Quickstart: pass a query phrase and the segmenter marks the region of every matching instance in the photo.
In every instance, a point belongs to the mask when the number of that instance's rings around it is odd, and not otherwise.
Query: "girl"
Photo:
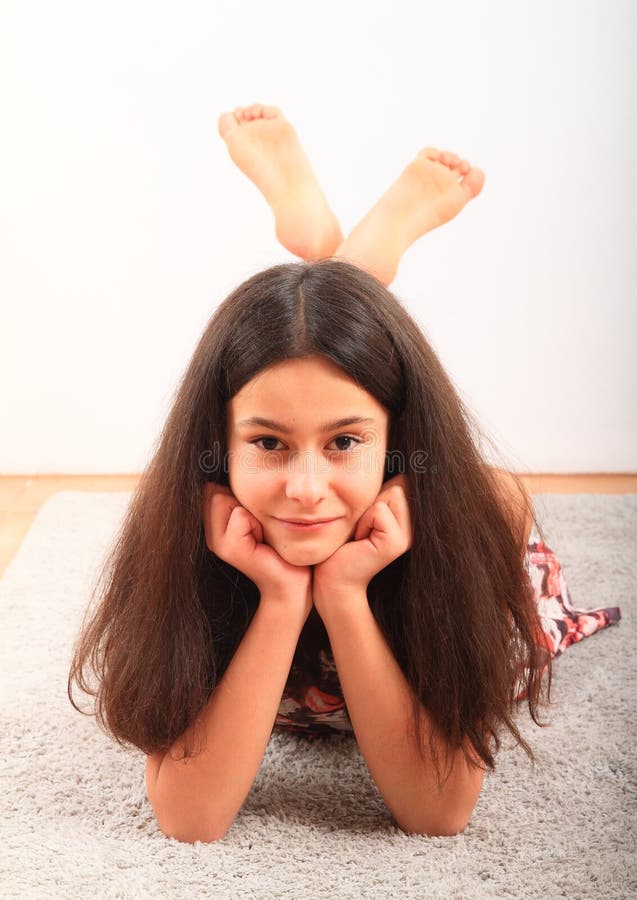
[[[483,188],[484,174],[455,155],[425,148],[345,241],[293,130],[277,108],[257,105],[220,116],[219,129],[233,160],[259,187],[273,210],[279,241],[305,262],[274,266],[247,279],[222,302],[208,323],[178,390],[153,458],[143,474],[95,589],[101,600],[77,640],[67,688],[73,707],[72,681],[96,698],[98,722],[119,744],[130,743],[147,753],[147,794],[162,832],[183,841],[214,841],[226,835],[254,781],[274,727],[305,735],[352,733],[397,825],[409,833],[452,835],[466,828],[488,769],[493,770],[503,727],[535,758],[514,723],[515,701],[525,697],[535,723],[539,705],[550,700],[551,659],[570,643],[619,618],[619,610],[574,611],[557,560],[542,541],[529,543],[532,527],[543,537],[531,500],[518,476],[486,465],[478,446],[479,429],[417,324],[388,289],[402,254],[419,236],[455,216]],[[84,671],[90,665],[100,685],[91,688]]]

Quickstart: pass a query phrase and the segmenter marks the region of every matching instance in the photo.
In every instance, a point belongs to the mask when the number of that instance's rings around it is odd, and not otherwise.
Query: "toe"
[[[467,199],[471,199],[477,196],[481,191],[485,182],[485,174],[478,168],[470,168],[468,172],[459,183],[467,195]]]
[[[461,159],[455,154],[448,151],[443,151],[440,155],[440,161],[445,165],[449,167],[454,167]]]
[[[263,106],[263,114],[265,118],[275,118],[278,116],[282,116],[282,112],[278,107],[274,106]]]
[[[470,168],[470,163],[466,160],[462,160],[457,167],[457,170],[460,175],[466,175]]]
[[[238,121],[237,123],[236,113],[226,112],[221,115],[218,120],[218,130],[221,137],[226,140],[231,133],[238,127]]]
[[[440,151],[434,147],[426,146],[421,152],[428,158],[433,161],[437,161],[440,155]]]
[[[247,111],[250,118],[257,118],[262,117],[263,111],[263,105],[258,103],[250,106]]]

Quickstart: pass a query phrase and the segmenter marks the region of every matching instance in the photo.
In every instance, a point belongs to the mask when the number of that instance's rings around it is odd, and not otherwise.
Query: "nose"
[[[312,507],[327,496],[327,471],[321,471],[321,463],[314,454],[304,453],[290,459],[286,476],[286,482],[285,491],[288,498],[297,500],[305,507]]]

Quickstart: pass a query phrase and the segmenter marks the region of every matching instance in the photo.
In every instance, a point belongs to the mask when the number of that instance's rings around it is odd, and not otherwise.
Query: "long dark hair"
[[[504,505],[495,469],[486,463],[480,441],[488,438],[460,396],[427,339],[398,299],[374,277],[345,260],[324,259],[314,262],[277,265],[248,278],[223,301],[209,321],[183,377],[153,455],[135,490],[120,530],[98,578],[75,648],[68,680],[68,694],[73,706],[72,681],[93,697],[100,726],[121,744],[129,743],[146,752],[166,751],[194,724],[234,654],[260,599],[254,582],[207,550],[202,520],[203,485],[208,479],[227,485],[226,402],[260,371],[275,362],[317,354],[331,360],[391,412],[385,480],[401,470],[407,478],[413,533],[413,547],[372,579],[367,591],[370,607],[410,686],[413,698],[413,729],[424,759],[432,761],[441,784],[435,730],[449,747],[445,766],[460,747],[470,764],[478,764],[470,745],[492,771],[503,725],[535,762],[535,756],[514,723],[517,696],[525,697],[536,725],[546,671],[550,698],[551,656],[538,639],[541,628],[532,588],[524,563],[522,519]],[[544,536],[522,481],[510,472],[519,490],[519,510],[532,517],[539,535]],[[422,706],[435,725],[429,741],[423,740]],[[84,671],[89,665],[99,681],[91,686]],[[187,740],[183,756],[195,755]]]

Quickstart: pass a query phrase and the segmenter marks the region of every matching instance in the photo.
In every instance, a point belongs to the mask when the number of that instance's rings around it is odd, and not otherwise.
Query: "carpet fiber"
[[[636,896],[635,649],[637,495],[537,495],[534,501],[550,547],[561,561],[575,607],[621,606],[622,620],[571,647],[554,662],[553,703],[543,717],[551,726],[538,728],[521,702],[515,722],[538,756],[536,767],[507,733],[493,774],[489,774],[466,832],[453,837],[407,836],[395,827],[352,737],[339,735],[314,743],[296,735],[274,732],[255,783],[226,839],[212,844],[182,844],[161,834],[145,793],[143,753],[112,743],[90,717],[78,714],[67,701],[66,688],[72,646],[98,566],[109,546],[132,495],[65,491],[48,498],[0,583],[3,640],[1,745],[2,765],[0,896],[8,898],[162,897],[357,898],[614,898]],[[75,694],[83,708],[89,708],[88,698]]]

